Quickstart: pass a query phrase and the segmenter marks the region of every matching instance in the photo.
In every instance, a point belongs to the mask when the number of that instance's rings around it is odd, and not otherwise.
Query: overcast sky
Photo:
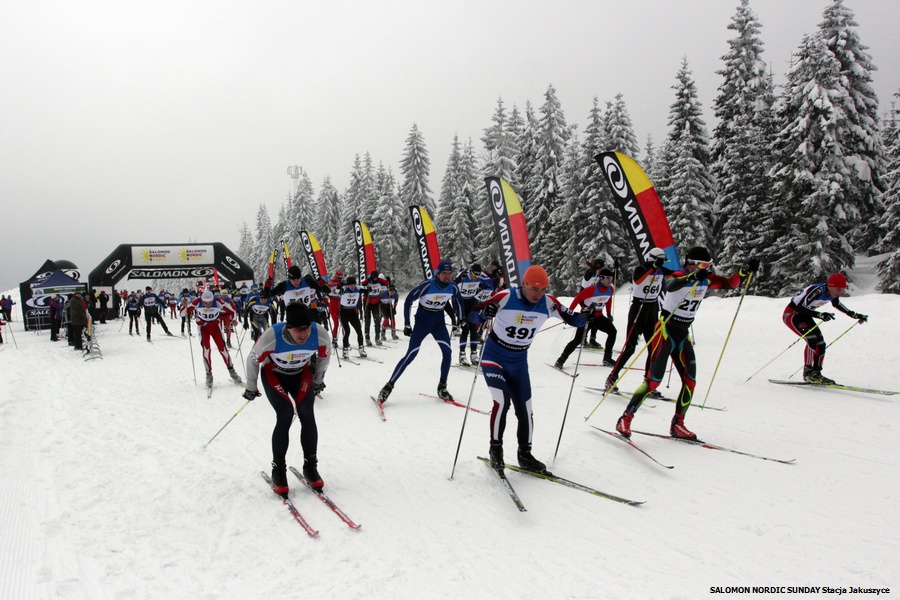
[[[90,1],[0,0],[0,192],[3,228],[0,234],[0,289],[9,289],[34,273],[47,258],[73,260],[85,277],[120,243],[222,242],[237,249],[242,221],[253,225],[259,203],[266,203],[274,220],[292,185],[286,167],[300,164],[318,189],[326,175],[343,192],[356,154],[367,153],[399,175],[399,162],[410,127],[416,123],[425,137],[432,163],[431,186],[436,197],[454,133],[478,142],[501,96],[507,106],[541,105],[548,85],[554,85],[568,122],[583,128],[595,95],[602,103],[622,92],[642,147],[650,134],[658,143],[664,137],[676,73],[685,56],[696,80],[709,131],[713,128],[712,103],[722,78],[718,75],[738,0],[358,1]],[[900,3],[896,0],[846,0],[875,64],[874,83],[883,111],[900,85],[900,45],[896,40]],[[761,23],[766,58],[780,83],[803,34],[814,32],[830,0],[750,0]]]

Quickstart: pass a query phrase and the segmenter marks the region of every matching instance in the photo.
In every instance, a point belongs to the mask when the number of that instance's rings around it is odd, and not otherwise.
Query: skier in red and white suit
[[[206,371],[206,387],[212,387],[211,347],[210,340],[214,340],[232,378],[235,383],[242,383],[241,378],[234,369],[230,354],[226,348],[222,332],[222,326],[229,326],[232,320],[236,319],[236,314],[230,304],[226,304],[221,298],[217,298],[208,290],[203,293],[189,305],[187,310],[189,314],[193,311],[200,333],[204,364]]]

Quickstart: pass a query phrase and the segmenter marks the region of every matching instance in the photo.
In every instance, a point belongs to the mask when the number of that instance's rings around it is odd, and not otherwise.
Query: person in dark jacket
[[[88,322],[87,304],[82,297],[82,292],[76,291],[68,301],[66,307],[69,312],[69,325],[75,350],[83,350],[82,339],[82,332]]]
[[[50,332],[50,337],[51,341],[55,342],[59,341],[59,334],[64,306],[64,301],[60,295],[56,294],[49,302]]]

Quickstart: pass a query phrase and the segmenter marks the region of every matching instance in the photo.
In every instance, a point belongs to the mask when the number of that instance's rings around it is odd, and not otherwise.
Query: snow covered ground
[[[382,424],[372,400],[407,345],[369,353],[384,363],[331,364],[323,399],[317,401],[320,469],[331,497],[363,528],[351,531],[310,493],[292,482],[292,498],[321,536],[308,538],[258,475],[268,469],[274,412],[263,397],[248,405],[206,450],[205,442],[246,403],[214,356],[215,391],[211,400],[193,380],[191,350],[201,379],[197,339],[130,337],[117,320],[97,328],[104,359],[87,362],[63,343],[50,343],[48,333],[24,333],[18,315],[0,361],[0,599],[262,598],[300,595],[310,598],[698,598],[723,596],[710,588],[785,586],[784,593],[730,594],[745,597],[790,597],[788,588],[888,588],[900,592],[900,397],[774,386],[766,378],[787,378],[802,365],[801,342],[747,383],[745,379],[797,339],[780,322],[785,299],[746,297],[715,380],[709,385],[739,300],[707,298],[695,324],[700,382],[686,424],[708,442],[797,463],[786,465],[655,438],[634,437],[640,446],[675,469],[665,470],[589,424],[612,429],[626,401],[612,395],[584,422],[601,397],[585,387],[601,385],[609,369],[584,365],[575,383],[554,472],[577,482],[647,503],[635,508],[511,472],[509,476],[529,511],[519,513],[495,477],[475,456],[488,452],[488,417],[469,411],[454,479],[449,480],[466,411],[419,394],[434,394],[440,353],[430,338],[386,404],[387,422]],[[857,326],[828,350],[825,373],[843,383],[900,390],[900,347],[896,339],[900,298],[861,289],[845,300],[852,309],[870,315],[870,323]],[[560,433],[572,380],[549,367],[573,332],[561,325],[540,333],[531,350],[536,456],[550,462]],[[474,384],[472,406],[489,410],[490,400],[481,377],[453,367],[449,390],[464,404]],[[635,418],[633,427],[666,434],[673,405],[649,400]],[[854,322],[841,315],[821,327],[830,342]],[[627,285],[616,298],[616,325],[624,329]],[[510,413],[505,446],[508,459],[515,456],[514,418]],[[288,463],[302,463],[295,423]],[[621,387],[633,390],[641,377],[633,370]],[[600,363],[600,354],[584,353],[582,362]],[[699,410],[708,391],[707,404],[726,411]],[[663,391],[675,395],[677,377]],[[832,597],[822,589],[806,597]]]

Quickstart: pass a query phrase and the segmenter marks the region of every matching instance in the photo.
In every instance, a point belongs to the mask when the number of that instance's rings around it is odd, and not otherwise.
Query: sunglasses
[[[701,261],[687,260],[685,263],[686,266],[694,265],[699,267],[697,268],[708,269],[713,266],[713,261]]]

